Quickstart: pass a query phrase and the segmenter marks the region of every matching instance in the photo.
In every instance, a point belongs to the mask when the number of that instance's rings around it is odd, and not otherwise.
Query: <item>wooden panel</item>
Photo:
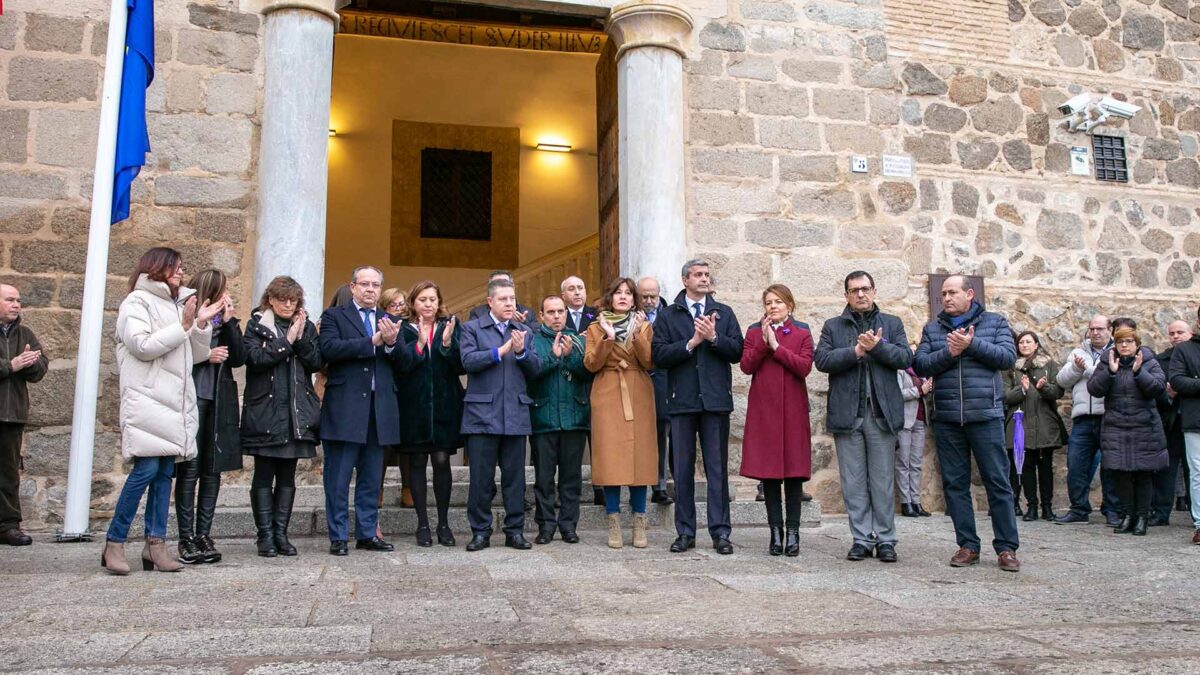
[[[614,43],[608,42],[601,53],[596,67],[598,195],[600,229],[598,258],[600,286],[604,286],[619,275],[620,255],[619,240],[618,151],[617,73]]]

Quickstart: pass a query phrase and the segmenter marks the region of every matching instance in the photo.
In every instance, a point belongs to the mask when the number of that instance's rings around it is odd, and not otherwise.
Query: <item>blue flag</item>
[[[154,28],[152,0],[126,0],[129,12],[125,44],[124,61],[119,104],[111,223],[116,223],[129,217],[131,185],[145,163],[145,156],[150,150],[146,119],[146,91],[154,77]]]

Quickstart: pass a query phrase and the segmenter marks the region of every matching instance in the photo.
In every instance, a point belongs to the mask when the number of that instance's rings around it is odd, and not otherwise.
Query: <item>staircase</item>
[[[599,234],[594,234],[579,241],[534,260],[512,271],[519,301],[537,311],[537,304],[545,295],[559,294],[562,280],[569,276],[577,276],[584,280],[593,298],[598,297],[600,293],[599,250]],[[472,308],[482,303],[487,294],[487,284],[484,283],[445,300],[448,311],[463,317]]]
[[[249,506],[249,485],[230,485],[222,487],[212,529],[213,536],[220,538],[249,538],[256,534]],[[296,536],[323,536],[327,533],[323,487],[319,485],[299,485],[297,490],[289,534]],[[754,501],[754,481],[731,476],[731,522],[734,527],[762,527],[766,525],[765,505]],[[410,536],[416,534],[417,520],[414,509],[399,507],[400,489],[399,484],[389,483],[384,487],[384,505],[379,512],[379,522],[386,536]],[[460,539],[471,531],[465,518],[470,468],[454,466],[448,523]],[[583,466],[583,483],[579,531],[599,530],[607,528],[605,507],[592,504],[593,491],[590,482],[590,466]],[[649,526],[674,531],[674,506],[663,506],[650,503],[648,510]],[[697,477],[695,491],[698,530],[703,530],[706,519],[705,491],[708,483]],[[801,527],[814,527],[820,524],[821,512],[819,503],[814,500],[803,505]],[[495,527],[498,531],[505,516],[498,489],[493,508]],[[533,503],[534,469],[526,466],[526,502]],[[431,522],[436,525],[436,509],[431,485],[427,498]],[[526,516],[525,531],[537,533],[537,526],[532,509]],[[175,512],[172,505],[168,525],[168,537],[176,537]],[[140,510],[130,531],[142,532],[142,514]],[[622,494],[623,518],[629,519],[628,495]],[[353,520],[353,489],[348,503]],[[97,525],[93,531],[103,531]]]

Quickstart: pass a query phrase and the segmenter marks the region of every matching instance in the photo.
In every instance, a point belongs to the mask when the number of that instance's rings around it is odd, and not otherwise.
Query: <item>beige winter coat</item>
[[[207,359],[210,352],[211,324],[185,331],[182,325],[182,304],[193,291],[181,288],[178,300],[172,298],[167,283],[152,281],[144,274],[139,277],[134,290],[121,303],[116,326],[116,354],[120,379],[120,419],[123,459],[130,461],[137,457],[174,456],[179,462],[191,459],[197,455],[196,436],[198,421],[195,386],[192,376],[192,365]]]

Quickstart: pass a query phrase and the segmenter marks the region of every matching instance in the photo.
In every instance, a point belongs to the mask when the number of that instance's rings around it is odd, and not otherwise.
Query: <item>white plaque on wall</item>
[[[882,172],[884,176],[908,178],[912,176],[912,160],[910,156],[894,155],[885,155],[882,156]]]
[[[1081,175],[1086,176],[1091,175],[1091,169],[1088,148],[1080,146],[1072,146],[1070,152],[1070,173],[1074,175]]]

